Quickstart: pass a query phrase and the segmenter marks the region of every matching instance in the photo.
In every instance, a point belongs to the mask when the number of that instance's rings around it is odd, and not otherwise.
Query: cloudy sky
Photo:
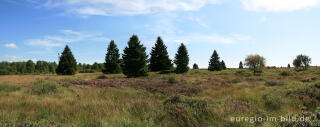
[[[84,63],[103,62],[109,40],[115,40],[121,52],[126,45],[131,35],[137,34],[142,42],[147,48],[147,54],[156,40],[157,36],[161,36],[168,47],[169,56],[173,58],[180,43],[185,43],[188,49],[190,58],[190,65],[197,62],[201,68],[206,68],[213,50],[217,50],[220,56],[226,63],[228,67],[237,67],[239,62],[243,60],[248,54],[259,54],[267,58],[267,66],[285,66],[293,60],[297,54],[306,54],[313,58],[311,64],[320,66],[320,0],[0,0],[0,61],[21,61],[29,59],[35,60],[58,61],[58,55],[68,43],[78,62]]]

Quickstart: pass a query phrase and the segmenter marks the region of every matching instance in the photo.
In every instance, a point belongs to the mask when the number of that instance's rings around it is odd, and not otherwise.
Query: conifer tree
[[[28,60],[26,64],[26,69],[27,73],[30,73],[28,74],[34,73],[35,69],[35,64],[32,60]]]
[[[239,69],[243,69],[243,67],[244,69],[243,64],[241,60],[239,64]]]
[[[146,49],[141,43],[138,38],[137,35],[133,35],[130,39],[128,43],[128,45],[124,50],[123,59],[122,70],[123,68],[123,73],[129,77],[136,77],[143,76],[147,76],[148,69],[147,64],[148,60],[147,59],[148,56],[147,56],[145,51]]]
[[[220,64],[221,64],[221,68],[222,70],[226,70],[227,68],[224,61],[222,60]]]
[[[195,63],[193,65],[193,69],[199,69],[198,65]]]
[[[214,51],[209,62],[209,65],[208,70],[211,71],[218,71],[222,70],[220,61],[219,60],[220,58],[217,52],[216,51],[215,49]]]
[[[164,41],[160,38],[162,37],[158,37],[154,47],[153,46],[150,54],[151,56],[150,60],[150,64],[149,66],[151,71],[161,71],[170,70],[172,66],[171,60],[169,58],[168,51],[167,53],[167,48],[163,42]]]
[[[68,46],[67,44],[59,59],[59,63],[57,69],[56,68],[56,73],[59,75],[74,75],[76,73],[77,69],[77,63],[69,47]]]
[[[290,64],[289,63],[287,67],[290,68],[291,68]]]
[[[188,52],[184,44],[182,42],[180,46],[181,47],[179,47],[175,57],[174,63],[176,64],[176,73],[186,73],[189,69],[188,65],[189,63],[189,57]]]
[[[113,40],[111,40],[110,44],[109,44],[105,58],[105,62],[104,64],[105,70],[104,68],[103,73],[107,74],[111,74],[120,73],[121,71],[120,62],[119,58],[120,58],[119,50]]]

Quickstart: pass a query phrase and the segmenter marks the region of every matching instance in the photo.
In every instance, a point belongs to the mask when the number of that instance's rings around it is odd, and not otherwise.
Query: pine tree
[[[182,42],[180,46],[181,47],[179,47],[175,57],[174,63],[176,64],[176,73],[184,73],[188,71],[189,69],[188,65],[189,63],[189,57],[188,52],[184,44]]]
[[[35,65],[33,61],[32,60],[28,60],[26,64],[26,67],[27,73],[31,74],[34,73],[35,69]]]
[[[222,60],[220,64],[221,64],[221,68],[222,70],[226,70],[227,68],[224,61]]]
[[[57,69],[56,68],[56,73],[59,75],[74,75],[76,73],[77,69],[77,63],[69,47],[68,46],[67,44],[59,59],[59,63]]]
[[[214,51],[209,62],[209,65],[208,70],[211,71],[218,71],[222,70],[221,65],[219,64],[221,64],[219,60],[220,58],[217,52],[216,51],[215,49]]]
[[[109,44],[105,58],[104,68],[103,73],[107,74],[111,74],[120,73],[121,71],[120,62],[119,57],[120,59],[119,48],[118,50],[116,43],[115,45],[114,40],[111,40],[110,44]]]
[[[243,69],[243,67],[244,69],[243,64],[241,60],[239,64],[239,69]]]
[[[290,64],[289,63],[287,67],[290,68],[291,68]]]
[[[161,71],[170,70],[172,66],[171,60],[169,58],[168,51],[167,53],[167,48],[163,42],[164,41],[160,38],[162,37],[158,37],[154,47],[153,46],[150,55],[151,55],[150,62],[150,70],[153,71]]]
[[[193,69],[199,69],[198,65],[195,63],[193,65]]]
[[[136,77],[143,76],[147,76],[148,69],[147,64],[148,60],[147,59],[148,56],[147,56],[145,51],[146,49],[141,43],[138,38],[137,35],[133,35],[130,39],[128,43],[128,45],[124,50],[123,59],[123,63],[122,70],[123,68],[123,73],[129,77]]]

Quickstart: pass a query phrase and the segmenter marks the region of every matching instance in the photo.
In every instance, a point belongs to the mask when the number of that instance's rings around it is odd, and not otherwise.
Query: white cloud
[[[243,41],[247,41],[252,39],[253,38],[249,35],[235,34],[232,35],[235,40]]]
[[[115,15],[134,15],[154,13],[158,12],[181,11],[192,11],[197,10],[208,4],[216,4],[216,0],[54,0],[56,1],[51,0],[47,0],[43,7],[53,8],[58,7],[64,8],[67,12],[72,13],[76,13],[82,15],[102,15],[106,16]]]
[[[62,34],[58,35],[49,35],[42,37],[44,38],[36,39],[28,39],[26,42],[26,44],[34,46],[39,46],[44,47],[47,49],[49,49],[53,47],[57,47],[61,46],[65,43],[70,42],[77,42],[86,40],[91,41],[105,41],[109,40],[109,39],[101,34],[91,34],[83,32],[79,32],[71,30],[61,30],[60,33]]]
[[[12,43],[8,43],[4,45],[5,47],[10,48],[18,48],[16,44]]]
[[[269,12],[286,12],[298,10],[315,7],[315,6],[319,4],[320,0],[240,0],[244,6],[246,10],[255,11],[261,11],[261,10]]]
[[[54,47],[58,47],[62,45],[63,44],[57,43],[53,43],[52,40],[42,39],[29,39],[28,41],[27,39],[27,44],[29,45],[36,46],[40,46],[48,48]]]
[[[233,34],[229,36],[224,36],[217,34],[190,34],[192,35],[180,36],[170,37],[164,41],[167,41],[165,42],[183,43],[213,43],[230,44],[235,43],[241,41],[247,41],[252,40],[252,37],[248,35],[237,34]]]
[[[25,58],[18,56],[14,56],[4,55],[0,57],[5,61],[13,62],[20,61],[26,61],[26,59],[23,59]]]
[[[192,15],[188,17],[190,18],[189,19],[196,22],[201,26],[206,27],[208,27],[208,24],[207,24],[202,20],[198,17]]]

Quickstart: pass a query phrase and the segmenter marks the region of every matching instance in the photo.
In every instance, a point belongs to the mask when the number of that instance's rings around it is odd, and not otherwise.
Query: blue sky
[[[195,62],[202,68],[206,68],[213,50],[217,50],[222,60],[226,62],[227,67],[237,67],[239,62],[244,60],[248,54],[259,54],[266,58],[268,66],[287,66],[299,54],[309,55],[312,59],[312,65],[320,65],[320,0],[54,0],[53,0],[0,0],[0,61],[24,61],[30,59],[35,60],[58,61],[58,55],[63,49],[65,45],[69,45],[78,62],[84,63],[103,62],[109,41],[114,39],[121,52],[126,45],[131,35],[137,34],[142,43],[147,47],[147,53],[149,53],[158,36],[161,36],[168,48],[169,56],[173,58],[180,43],[185,43],[188,49],[190,58],[190,66]]]

